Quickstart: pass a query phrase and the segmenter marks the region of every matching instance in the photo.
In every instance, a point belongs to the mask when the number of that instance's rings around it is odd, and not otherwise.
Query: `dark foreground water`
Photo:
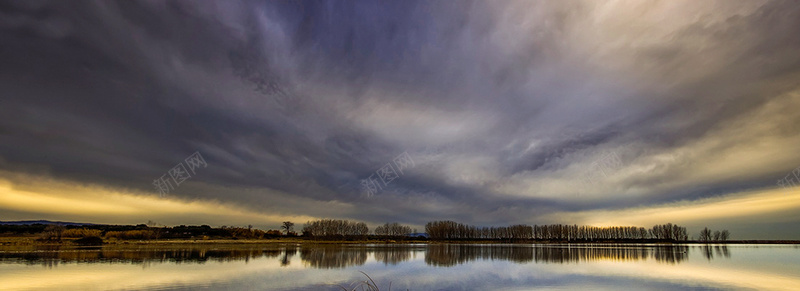
[[[382,290],[425,290],[521,290],[542,289],[641,290],[690,289],[713,290],[721,289],[796,290],[800,287],[800,247],[793,245],[679,245],[674,246],[605,244],[601,245],[451,245],[215,245],[186,247],[143,246],[91,248],[87,249],[57,248],[0,249],[0,289],[5,290],[342,290],[341,285],[351,290],[366,278],[361,271],[373,278]]]

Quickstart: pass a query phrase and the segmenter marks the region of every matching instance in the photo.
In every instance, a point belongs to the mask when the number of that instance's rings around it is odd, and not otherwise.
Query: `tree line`
[[[480,227],[449,221],[434,221],[426,224],[425,229],[430,238],[436,240],[467,240],[471,239],[514,240],[543,240],[576,241],[621,240],[643,240],[647,239],[671,241],[684,241],[688,240],[686,228],[681,226],[669,223],[662,225],[656,225],[650,229],[632,226],[622,226],[600,227],[556,224],[544,225],[515,225],[504,227]]]
[[[374,233],[379,236],[406,236],[412,233],[412,228],[395,222],[396,223],[387,223],[383,225],[379,226],[375,228]]]
[[[688,241],[687,231],[685,227],[670,223],[657,225],[650,228],[631,226],[613,226],[607,227],[568,225],[563,224],[531,225],[520,224],[501,227],[478,227],[448,220],[428,222],[425,226],[427,237],[417,237],[413,239],[450,240],[498,240],[521,241],[529,240],[550,241],[572,241],[579,242],[632,240],[671,241]],[[182,238],[205,239],[210,238],[261,239],[281,237],[297,237],[298,233],[293,232],[294,223],[285,220],[281,227],[283,233],[278,230],[259,230],[250,226],[244,227],[224,226],[214,228],[207,225],[193,226],[156,227],[143,224],[137,225],[91,225],[71,226],[35,224],[31,225],[0,225],[0,233],[11,234],[29,234],[38,233],[42,241],[59,241],[63,238],[99,237],[109,239],[165,239]],[[377,226],[372,233],[366,223],[339,219],[321,219],[307,222],[302,228],[302,237],[320,239],[405,239],[417,231],[406,225],[394,222]],[[704,242],[727,241],[731,235],[728,230],[712,230],[705,227],[700,233],[698,240]]]
[[[718,231],[713,231],[706,227],[702,230],[701,229],[699,240],[702,241],[706,242],[713,241],[726,241],[728,240],[730,236],[730,232],[727,230]]]
[[[321,219],[319,220],[309,221],[304,226],[302,230],[304,236],[332,238],[337,237],[366,237],[369,233],[369,229],[366,223],[362,222],[355,222],[347,220],[337,219]]]

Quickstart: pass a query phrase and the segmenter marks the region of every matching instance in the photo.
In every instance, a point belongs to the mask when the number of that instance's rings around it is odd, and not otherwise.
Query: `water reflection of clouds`
[[[323,289],[337,290],[336,284],[347,284],[365,278],[357,271],[365,271],[384,288],[391,282],[394,290],[413,290],[446,289],[461,285],[467,289],[507,289],[541,287],[576,289],[603,286],[611,288],[630,286],[654,289],[669,289],[690,287],[778,289],[799,285],[800,278],[789,276],[774,268],[754,268],[753,256],[763,256],[770,247],[752,248],[747,246],[703,245],[662,246],[658,245],[546,245],[376,245],[370,246],[356,245],[302,246],[287,245],[278,247],[203,247],[184,249],[87,250],[81,251],[0,253],[0,268],[11,272],[0,272],[0,283],[12,289],[147,289],[155,287],[182,290],[202,286],[214,289],[246,290],[250,287],[262,289]],[[792,256],[796,257],[796,247],[787,247],[775,255],[791,261]],[[60,263],[45,269],[33,268],[48,261]],[[743,262],[730,263],[733,257]]]

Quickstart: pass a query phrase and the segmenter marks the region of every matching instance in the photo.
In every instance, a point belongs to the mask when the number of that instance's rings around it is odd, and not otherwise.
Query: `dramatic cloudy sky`
[[[301,223],[314,218],[345,218],[376,224],[398,221],[420,229],[427,221],[445,219],[480,225],[561,223],[647,226],[669,222],[686,225],[693,236],[704,226],[730,229],[734,239],[767,238],[800,239],[800,188],[778,186],[800,164],[800,6],[795,1],[385,1],[259,2],[207,1],[1,1],[0,14],[0,220],[44,219],[104,223],[245,225],[276,229],[283,219]],[[160,195],[152,182],[198,151],[208,164],[165,195]],[[397,178],[370,195],[360,183],[405,152],[413,161]]]

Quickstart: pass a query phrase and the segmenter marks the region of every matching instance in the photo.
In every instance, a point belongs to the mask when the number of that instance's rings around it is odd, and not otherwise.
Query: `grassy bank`
[[[292,238],[283,238],[243,239],[220,238],[198,239],[116,239],[103,239],[103,245],[154,245],[193,244],[264,244],[285,243],[320,244],[369,244],[392,243],[428,243],[427,241],[409,240],[378,240],[374,239],[358,240],[317,240],[298,237]],[[41,241],[37,240],[38,236],[6,236],[0,238],[0,246],[13,246],[36,245],[48,246],[71,245],[79,245],[76,238],[65,238],[60,241]]]

